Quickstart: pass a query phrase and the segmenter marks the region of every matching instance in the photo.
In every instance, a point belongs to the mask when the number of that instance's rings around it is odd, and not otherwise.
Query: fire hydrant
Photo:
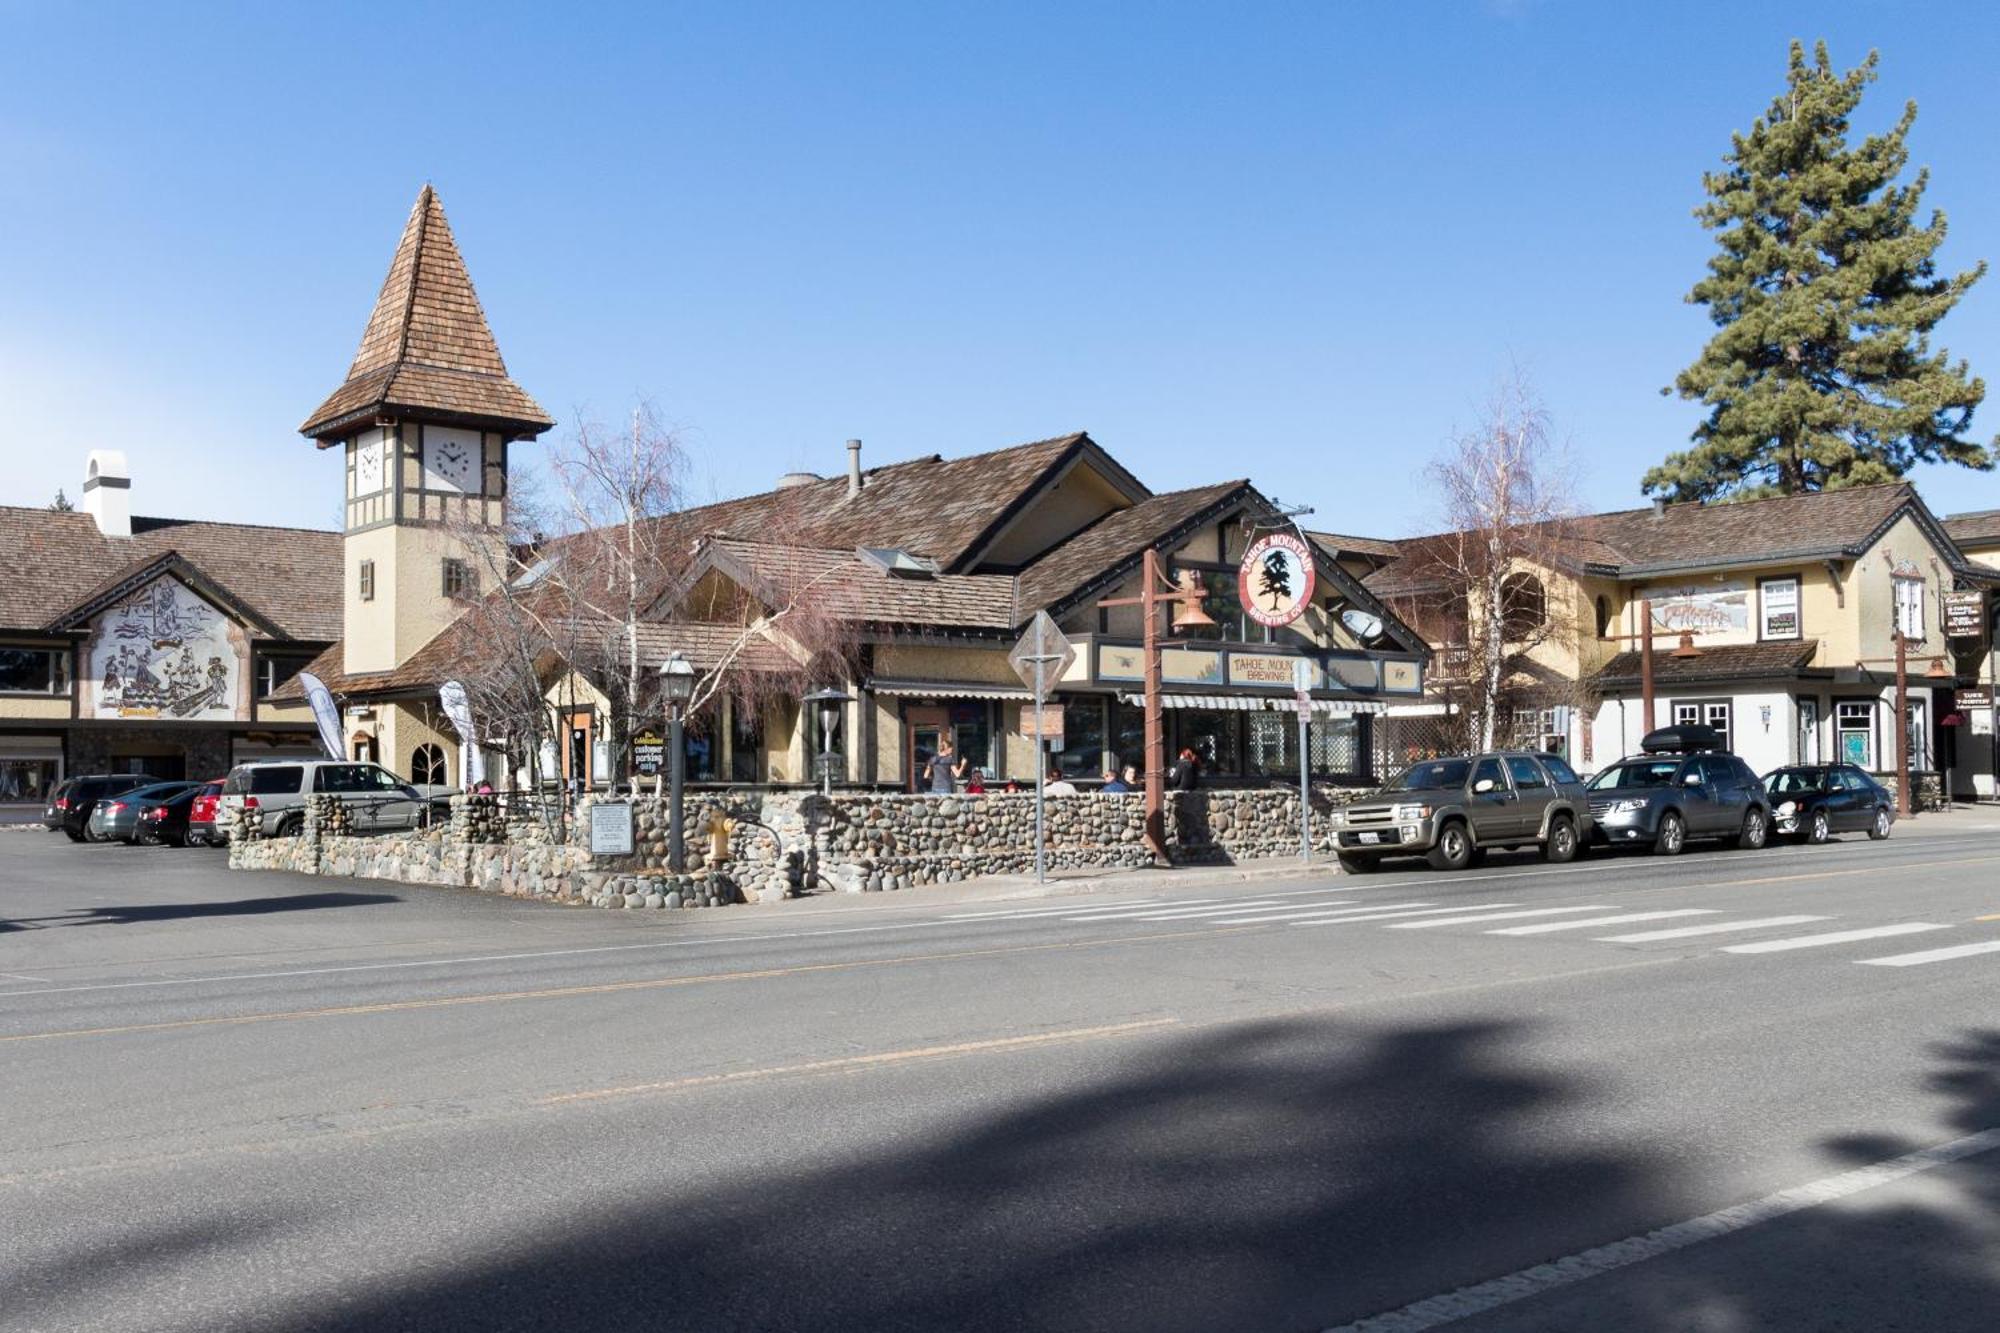
[[[730,836],[735,827],[735,822],[729,818],[718,808],[709,813],[707,828],[709,843],[707,862],[708,866],[719,866],[729,859]]]

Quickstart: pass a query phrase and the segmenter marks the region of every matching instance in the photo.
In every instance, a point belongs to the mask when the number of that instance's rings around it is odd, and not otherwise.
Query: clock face
[[[425,449],[426,486],[431,489],[468,493],[477,490],[480,448],[479,439],[476,433],[439,430],[426,430]]]
[[[382,489],[384,466],[384,447],[382,442],[378,439],[359,446],[356,453],[356,493],[362,495],[369,494]]]

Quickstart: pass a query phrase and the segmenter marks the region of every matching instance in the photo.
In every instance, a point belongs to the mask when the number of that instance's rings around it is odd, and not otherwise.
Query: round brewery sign
[[[1246,613],[1259,624],[1272,628],[1288,625],[1298,618],[1310,603],[1315,585],[1315,565],[1310,548],[1302,538],[1292,532],[1277,532],[1258,538],[1246,551],[1239,570],[1239,599]]]

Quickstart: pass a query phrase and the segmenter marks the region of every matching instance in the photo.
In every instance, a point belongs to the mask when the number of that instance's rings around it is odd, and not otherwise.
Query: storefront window
[[[1174,710],[1172,717],[1174,755],[1183,747],[1192,748],[1199,759],[1204,775],[1235,775],[1241,772],[1240,758],[1241,720],[1244,715],[1233,711],[1182,710]]]
[[[1352,716],[1332,717],[1316,715],[1310,728],[1309,741],[1310,763],[1313,774],[1340,776],[1366,775],[1368,766],[1363,762],[1361,719]]]
[[[59,763],[56,759],[0,758],[0,803],[43,803],[56,784]]]
[[[13,647],[0,647],[0,693],[60,694],[68,689],[67,655],[63,650]]]
[[[1855,765],[1869,771],[1877,770],[1874,728],[1875,704],[1871,701],[1838,703],[1836,715],[1837,751],[1839,761]]]
[[[992,745],[991,706],[984,702],[964,701],[949,705],[949,720],[956,749],[969,766],[978,767],[991,777],[995,772],[992,762]]]
[[[752,784],[761,780],[764,731],[760,710],[733,700],[730,705],[731,744],[730,781]]]
[[[1298,724],[1295,713],[1260,712],[1248,714],[1246,720],[1248,773],[1255,776],[1296,780],[1298,776]]]
[[[690,724],[685,726],[683,739],[684,759],[683,777],[687,781],[706,782],[715,781],[715,744],[705,728],[698,731]]]
[[[1137,769],[1143,779],[1146,767],[1144,713],[1140,707],[1114,700],[1112,708],[1111,762],[1120,768],[1128,765]]]
[[[1066,778],[1100,779],[1103,773],[1105,740],[1105,703],[1100,698],[1066,700],[1064,716],[1064,749],[1056,757],[1057,765]]]

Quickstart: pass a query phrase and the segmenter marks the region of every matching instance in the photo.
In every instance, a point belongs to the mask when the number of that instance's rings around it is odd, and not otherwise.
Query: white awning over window
[[[1003,685],[944,681],[873,680],[864,687],[872,692],[883,695],[986,700],[1031,701],[1032,693],[1024,687],[1012,687]]]
[[[1296,706],[1292,696],[1226,695],[1175,693],[1162,692],[1162,707],[1169,709],[1194,709],[1210,711],[1269,711],[1292,712]],[[1378,701],[1316,698],[1312,702],[1313,712],[1328,715],[1378,714],[1384,712],[1388,706]],[[1127,693],[1120,696],[1122,703],[1143,708],[1144,694]]]

